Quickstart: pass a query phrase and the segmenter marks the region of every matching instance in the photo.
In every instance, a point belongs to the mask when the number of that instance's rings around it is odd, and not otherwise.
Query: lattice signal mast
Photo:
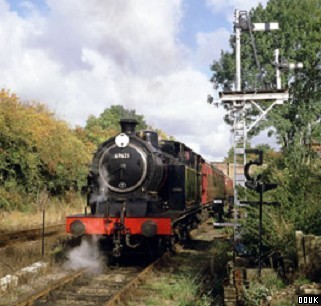
[[[243,168],[246,163],[246,154],[245,152],[247,140],[247,134],[257,123],[263,119],[266,115],[275,105],[279,105],[290,98],[287,91],[282,89],[280,73],[286,66],[279,64],[279,49],[275,50],[275,60],[274,62],[276,74],[276,90],[267,91],[265,90],[242,90],[241,85],[241,31],[249,31],[251,36],[254,53],[257,64],[259,66],[256,53],[254,38],[251,32],[260,31],[264,31],[279,30],[278,22],[262,23],[251,23],[250,18],[247,11],[235,10],[235,16],[234,29],[236,42],[235,47],[236,72],[235,79],[235,90],[227,92],[220,92],[220,101],[229,106],[230,115],[233,119],[234,159],[234,202],[235,206],[241,206],[236,187],[238,185],[244,186],[245,180],[244,174],[238,174],[237,169],[241,167]],[[260,112],[259,116],[250,126],[246,127],[245,106],[255,106]],[[271,101],[275,101],[265,110],[258,105],[255,101]],[[304,66],[300,63],[298,64],[289,64],[287,68],[301,68]],[[237,218],[237,210],[234,217]]]

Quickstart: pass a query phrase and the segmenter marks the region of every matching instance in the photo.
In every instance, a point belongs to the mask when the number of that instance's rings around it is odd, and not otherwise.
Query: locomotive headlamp
[[[84,234],[85,234],[85,226],[83,222],[79,220],[75,220],[77,221],[72,222],[70,226],[70,231],[73,236],[78,237]]]
[[[119,134],[119,135],[115,137],[115,142],[116,146],[121,147],[125,147],[129,144],[130,140],[128,136],[124,133],[123,133]]]
[[[158,228],[157,224],[153,221],[152,220],[148,220],[144,222],[141,227],[142,233],[144,236],[149,238],[155,236],[157,233]]]

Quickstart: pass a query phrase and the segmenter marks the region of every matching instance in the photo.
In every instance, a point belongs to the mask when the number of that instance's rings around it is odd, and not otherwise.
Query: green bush
[[[263,244],[271,250],[276,250],[281,251],[283,255],[295,261],[296,254],[295,245],[295,230],[301,230],[307,234],[321,235],[321,219],[317,217],[321,209],[321,191],[320,187],[321,169],[320,158],[313,152],[305,148],[294,146],[285,150],[271,159],[267,169],[263,170],[263,178],[265,182],[271,182],[279,184],[277,189],[264,193],[264,201],[280,202],[278,207],[263,205]],[[247,218],[243,220],[242,234],[245,241],[252,246],[258,246],[259,207],[258,206],[247,208]],[[244,189],[239,193],[247,197],[247,200],[258,201],[259,194]]]

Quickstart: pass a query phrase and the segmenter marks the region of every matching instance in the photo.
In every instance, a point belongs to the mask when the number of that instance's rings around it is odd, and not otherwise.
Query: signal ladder
[[[236,206],[245,206],[244,204],[240,204],[236,186],[240,185],[244,187],[245,185],[244,167],[246,163],[246,155],[245,151],[246,147],[247,134],[247,130],[245,118],[245,101],[233,101],[233,111],[230,117],[234,118],[233,130],[234,146],[234,157],[233,170],[234,204],[235,204],[234,211],[234,222],[222,222],[224,223],[215,222],[213,223],[214,227],[236,227],[240,225],[237,222],[239,213]]]
[[[246,163],[246,156],[245,152],[246,146],[246,137],[247,133],[246,126],[244,106],[244,101],[240,102],[234,101],[235,106],[234,119],[233,133],[234,141],[234,181],[235,199],[238,199],[237,195],[236,186],[238,185],[245,186],[245,177],[243,171],[244,167]]]

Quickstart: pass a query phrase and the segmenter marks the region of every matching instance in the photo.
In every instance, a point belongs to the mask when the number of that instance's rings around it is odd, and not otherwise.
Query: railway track
[[[30,240],[36,240],[41,238],[42,236],[42,228],[33,228],[35,229],[30,229],[19,231],[12,232],[8,233],[0,234],[0,247],[3,247],[21,242],[24,242]],[[64,234],[65,232],[65,224],[59,224],[57,225],[46,226],[45,229],[45,237],[53,236],[55,235]]]
[[[163,291],[157,285],[163,282],[162,286],[166,285],[179,284],[182,280],[182,275],[186,275],[202,287],[199,292],[194,294],[193,298],[196,302],[201,294],[208,292],[206,285],[203,286],[208,278],[210,269],[210,259],[212,255],[213,240],[220,239],[214,229],[209,234],[208,227],[213,229],[212,225],[201,226],[199,233],[194,235],[193,240],[183,246],[178,246],[175,256],[170,256],[167,252],[160,258],[148,265],[140,256],[137,258],[139,263],[131,260],[124,265],[118,267],[110,266],[101,274],[96,275],[90,274],[88,269],[83,269],[72,273],[61,275],[58,280],[56,277],[50,277],[50,282],[44,281],[40,281],[38,286],[33,286],[18,298],[14,293],[6,297],[6,302],[2,305],[0,297],[0,305],[11,306],[35,305],[36,306],[44,305],[48,306],[65,305],[109,305],[130,305],[134,306],[149,305],[149,299],[155,300],[158,306],[170,302],[173,306],[177,301],[177,305],[185,305],[182,302],[182,297],[175,294],[167,301],[168,297],[164,296]],[[190,294],[191,290],[186,293],[184,290],[183,296]]]
[[[21,298],[10,306],[21,306],[32,305],[39,306],[45,305],[49,306],[60,305],[83,305],[110,306],[119,305],[122,299],[143,280],[151,273],[155,266],[159,264],[167,254],[145,267],[117,267],[111,268],[105,273],[97,275],[90,275],[88,270],[84,269],[78,271],[70,274],[63,278],[47,286]]]

